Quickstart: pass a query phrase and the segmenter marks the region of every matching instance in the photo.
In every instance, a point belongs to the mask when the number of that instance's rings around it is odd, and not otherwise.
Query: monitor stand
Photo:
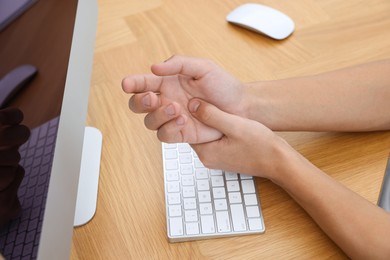
[[[98,190],[98,186],[100,169],[101,152],[102,148],[102,133],[96,128],[87,126],[85,129],[84,140],[80,173],[75,215],[74,224],[75,227],[83,225],[89,222],[95,214],[96,210]]]

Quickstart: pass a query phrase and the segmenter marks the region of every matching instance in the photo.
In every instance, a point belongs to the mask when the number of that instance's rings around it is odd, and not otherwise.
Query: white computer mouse
[[[232,23],[245,28],[268,36],[274,39],[281,40],[286,38],[291,35],[294,30],[295,26],[294,22],[290,17],[283,13],[273,8],[260,4],[249,3],[241,5],[228,14],[226,18],[228,22]]]

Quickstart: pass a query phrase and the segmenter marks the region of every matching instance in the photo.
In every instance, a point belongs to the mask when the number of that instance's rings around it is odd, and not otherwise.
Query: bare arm
[[[297,130],[320,131],[361,131],[384,130],[390,129],[390,60],[384,60],[311,76],[272,81],[261,81],[247,84],[247,90],[249,102],[248,117],[263,123],[274,130]]]
[[[327,235],[338,244],[343,251],[353,259],[390,259],[390,214],[360,196],[339,183],[317,168],[297,152],[282,139],[260,123],[223,112],[210,104],[200,101],[198,106],[193,106],[195,101],[191,101],[190,106],[194,116],[204,123],[219,130],[224,133],[224,137],[220,140],[204,144],[193,145],[203,163],[208,167],[240,172],[267,178],[286,190],[311,216]]]
[[[285,169],[279,177],[283,177],[277,183],[284,189],[301,205],[328,236],[349,256],[353,259],[390,259],[390,250],[389,246],[390,238],[390,214],[365,199],[347,188],[314,166],[299,155],[295,153],[289,161],[291,168]]]

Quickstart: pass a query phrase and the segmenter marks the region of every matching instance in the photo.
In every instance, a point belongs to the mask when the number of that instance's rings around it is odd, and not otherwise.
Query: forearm
[[[273,81],[257,82],[247,84],[248,102],[248,117],[263,123],[274,130],[285,130],[332,131],[361,131],[384,130],[390,129],[390,60],[386,60],[334,71],[317,75]]]
[[[286,158],[284,169],[280,169],[281,175],[274,181],[284,189],[301,205],[328,236],[348,255],[354,259],[390,259],[390,248],[388,247],[390,240],[390,215],[380,208],[361,197],[336,181],[317,168],[297,153],[290,153]]]

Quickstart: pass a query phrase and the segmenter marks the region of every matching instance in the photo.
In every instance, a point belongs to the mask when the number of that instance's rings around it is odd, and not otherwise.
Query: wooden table
[[[131,113],[127,106],[129,96],[123,93],[120,86],[121,80],[126,74],[149,73],[151,64],[162,61],[174,54],[202,57],[211,59],[244,82],[278,79],[313,74],[379,59],[390,58],[390,2],[385,0],[368,2],[326,0],[320,1],[298,0],[294,1],[266,0],[260,2],[276,8],[288,14],[296,23],[296,29],[291,37],[283,41],[276,41],[229,24],[224,17],[237,6],[248,1],[238,0],[225,1],[211,0],[99,0],[99,18],[88,119],[88,123],[99,128],[104,135],[97,214],[89,224],[75,229],[73,241],[72,259],[278,259],[297,258],[301,259],[346,258],[342,251],[326,236],[305,212],[282,190],[267,180],[258,180],[267,233],[260,235],[217,239],[171,244],[167,241],[161,151],[161,146],[154,133],[145,129],[142,116]],[[316,165],[333,177],[371,202],[376,203],[390,147],[390,132],[362,133],[327,133],[295,132],[291,133],[280,133],[290,144]]]

